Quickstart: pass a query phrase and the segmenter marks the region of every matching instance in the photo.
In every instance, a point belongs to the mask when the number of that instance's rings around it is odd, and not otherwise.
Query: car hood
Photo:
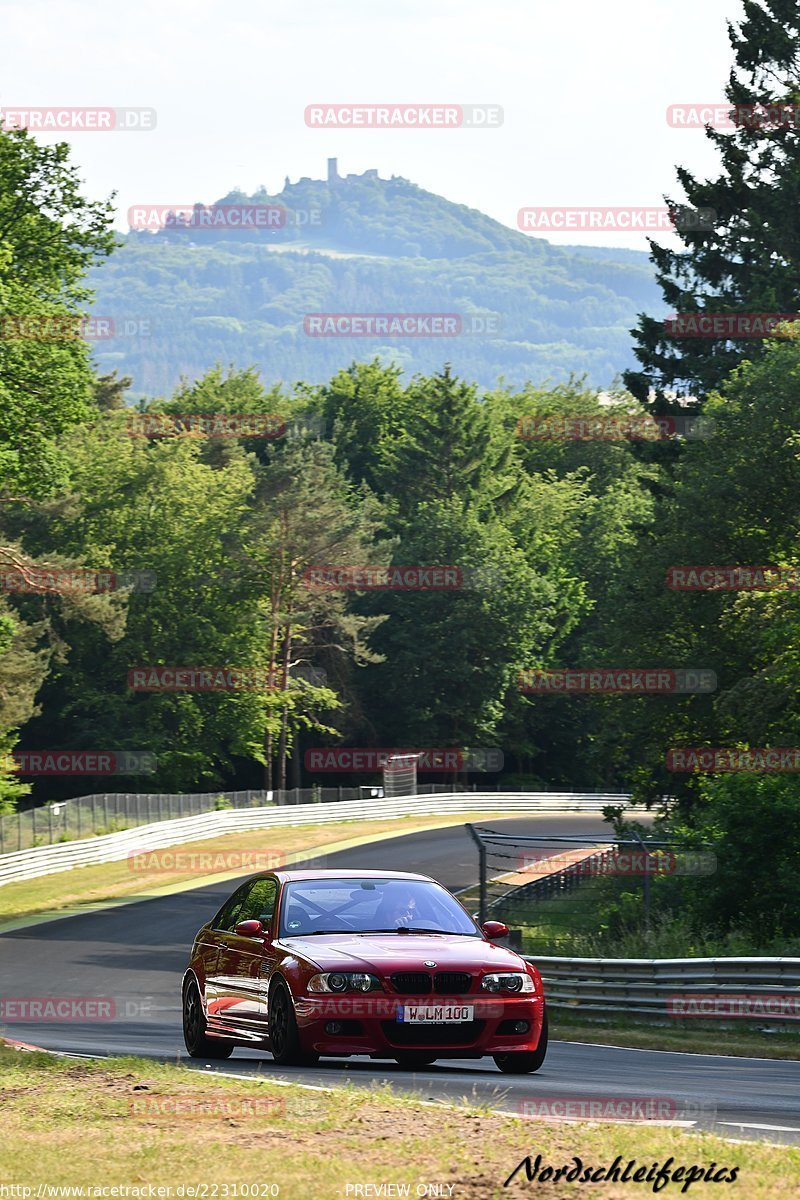
[[[282,944],[294,954],[313,963],[322,970],[369,971],[380,974],[396,971],[433,969],[473,971],[484,970],[525,970],[526,964],[515,952],[478,938],[443,935],[412,935],[365,935],[339,934],[289,938],[282,939]],[[436,968],[425,967],[425,961],[435,962]]]

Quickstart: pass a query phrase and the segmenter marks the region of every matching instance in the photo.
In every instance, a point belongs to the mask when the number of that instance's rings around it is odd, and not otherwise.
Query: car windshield
[[[281,935],[289,937],[331,933],[436,933],[480,937],[481,933],[471,918],[445,888],[431,881],[356,877],[294,881],[284,887],[280,926]]]

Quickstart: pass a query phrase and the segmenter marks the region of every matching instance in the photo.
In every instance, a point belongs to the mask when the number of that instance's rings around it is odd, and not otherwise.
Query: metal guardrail
[[[354,800],[370,795],[383,795],[382,784],[297,787],[271,791],[263,790],[212,791],[182,794],[101,792],[51,801],[15,812],[0,815],[0,855],[49,844],[107,834],[140,825],[192,816],[222,808],[253,808],[270,803],[291,805]],[[414,795],[431,795],[466,790],[462,784],[418,784]],[[511,788],[511,793],[520,794],[523,790],[536,793],[538,789]]]
[[[599,959],[525,955],[526,959],[538,967],[544,980],[548,1004],[554,1008],[565,1009],[577,1016],[638,1016],[675,1021],[686,1019],[800,1021],[800,957],[728,957],[685,959]]]
[[[408,815],[439,815],[446,811],[454,812],[561,813],[571,812],[598,813],[609,803],[626,803],[630,797],[617,794],[464,792],[388,799],[362,799],[328,803],[219,810],[177,820],[158,822],[93,838],[33,848],[0,856],[0,885],[78,867],[123,860],[133,853],[203,840],[232,832],[341,821],[389,820]]]

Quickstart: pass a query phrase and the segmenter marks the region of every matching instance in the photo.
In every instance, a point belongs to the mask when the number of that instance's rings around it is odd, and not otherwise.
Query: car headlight
[[[308,993],[319,994],[341,993],[350,991],[365,992],[383,989],[380,980],[374,975],[361,972],[328,972],[314,975],[309,981],[307,987]]]
[[[485,975],[481,982],[481,989],[493,992],[498,992],[502,991],[514,994],[535,992],[535,984],[530,975],[525,972],[514,972],[512,973],[494,973]]]

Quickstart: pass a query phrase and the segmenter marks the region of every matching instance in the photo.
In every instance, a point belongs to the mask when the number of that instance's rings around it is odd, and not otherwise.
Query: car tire
[[[226,1059],[232,1054],[234,1047],[233,1043],[221,1038],[207,1036],[207,1025],[197,984],[193,979],[184,987],[182,1008],[184,1041],[187,1051],[192,1058]]]
[[[408,1051],[394,1055],[395,1061],[402,1067],[413,1069],[429,1066],[435,1062],[437,1056],[423,1051]]]
[[[546,1057],[548,1042],[548,1019],[546,1009],[543,1018],[540,1040],[535,1052],[522,1052],[494,1055],[494,1062],[501,1072],[511,1074],[523,1074],[534,1073],[540,1069]]]
[[[269,996],[268,1013],[269,1047],[275,1062],[279,1065],[312,1065],[318,1061],[319,1055],[301,1050],[298,1028],[291,996],[288,987],[281,979],[274,983]]]

